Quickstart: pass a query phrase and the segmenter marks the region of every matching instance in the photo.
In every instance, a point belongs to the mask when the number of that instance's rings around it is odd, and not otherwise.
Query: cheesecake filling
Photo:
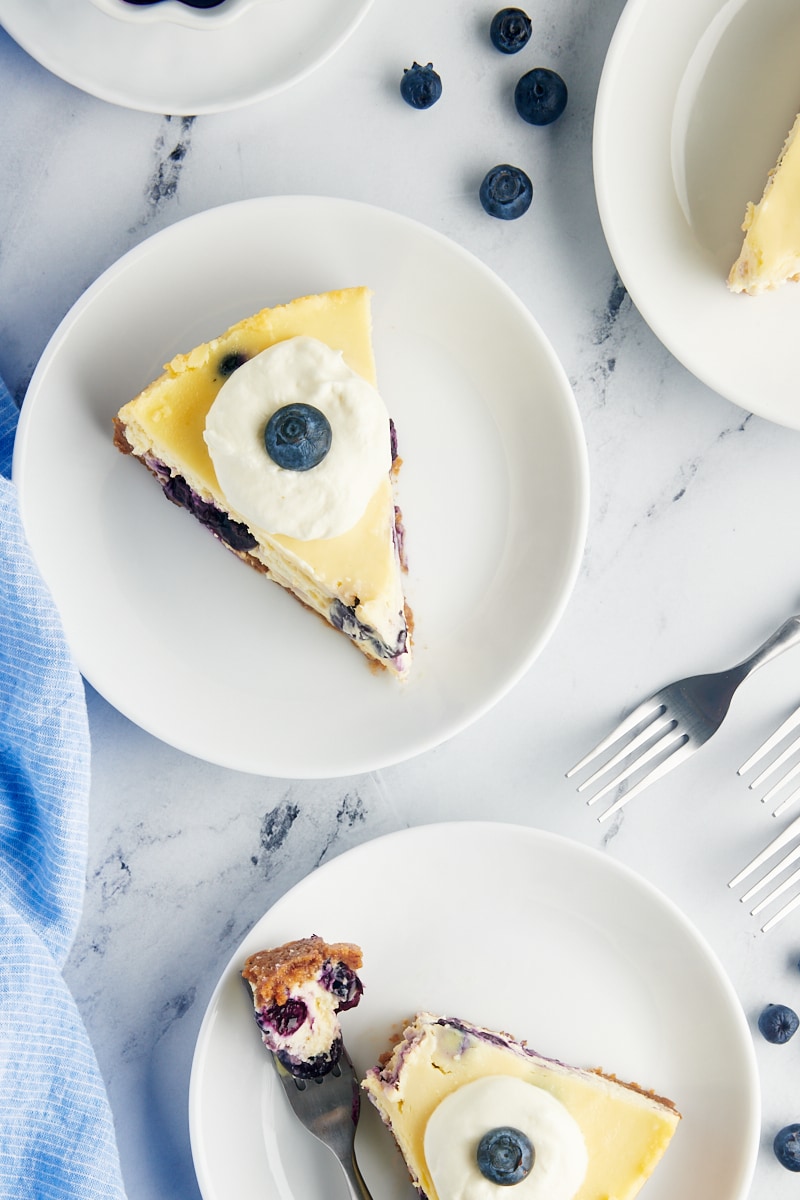
[[[446,1100],[475,1082],[500,1075],[546,1093],[565,1110],[579,1128],[585,1146],[584,1175],[576,1181],[568,1178],[563,1187],[575,1186],[574,1200],[633,1200],[661,1160],[681,1119],[672,1101],[597,1071],[574,1067],[538,1054],[511,1036],[454,1019],[420,1011],[376,1067],[367,1071],[361,1085],[395,1138],[409,1171],[411,1180],[422,1200],[462,1200],[459,1191],[448,1191],[436,1181],[429,1160],[432,1143],[428,1125]],[[524,1183],[491,1184],[493,1197],[527,1195],[518,1191]],[[480,1139],[498,1128],[499,1111],[484,1116]],[[484,1200],[484,1192],[468,1192],[463,1200]],[[536,1149],[536,1131],[523,1130]],[[521,1120],[508,1112],[511,1128]],[[537,1200],[553,1200],[548,1192],[543,1192]],[[529,1178],[536,1176],[535,1156]]]
[[[264,561],[259,542],[245,523],[236,520],[209,500],[202,498],[181,475],[173,475],[165,464],[150,454],[141,459],[159,482],[167,498],[190,513],[219,540],[237,555],[247,558],[262,571],[275,577],[305,604],[317,612],[356,643],[368,645],[374,656],[402,672],[408,650],[408,629],[402,596],[399,592],[387,604],[367,598],[362,602],[357,599],[349,607],[337,598],[332,599],[321,591],[315,596],[309,591],[307,574],[302,571],[293,576],[290,559],[286,561],[284,573],[279,575],[274,560],[269,567]],[[392,536],[397,553],[402,558],[402,542],[404,533],[400,511],[395,507],[395,522]],[[362,618],[368,615],[375,617],[375,626]],[[391,641],[387,640],[387,633],[394,635]],[[393,601],[397,611],[389,607]],[[376,627],[379,623],[382,635]]]
[[[341,1051],[341,1034],[337,1017],[338,1005],[336,996],[317,981],[310,981],[294,990],[285,1005],[259,1008],[255,1009],[255,1017],[265,1046],[277,1055],[288,1069],[296,1069],[299,1064],[313,1063],[317,1066],[337,1061]]]
[[[788,281],[797,279],[800,272],[800,115],[798,115],[783,146],[778,162],[770,173],[759,204],[748,203],[742,228],[745,233],[741,251],[729,274],[728,285],[731,291],[757,295],[775,288]]]
[[[424,1152],[429,1172],[440,1200],[496,1200],[510,1186],[514,1200],[573,1200],[585,1178],[588,1162],[586,1146],[579,1126],[563,1104],[548,1092],[521,1079],[502,1074],[478,1079],[457,1089],[442,1100],[430,1116],[424,1134]],[[477,1148],[484,1134],[499,1127],[518,1131],[527,1138],[533,1151],[530,1170],[516,1182],[500,1184],[487,1177],[478,1166]]]
[[[314,337],[299,336],[274,344],[237,368],[224,383],[207,414],[204,437],[220,486],[231,508],[243,516],[248,524],[263,531],[305,541],[337,537],[356,525],[381,481],[391,469],[390,418],[378,391],[345,363],[342,354]],[[308,470],[292,470],[276,464],[265,446],[265,429],[271,417],[285,405],[310,405],[325,416],[333,433],[330,448],[319,463]]]

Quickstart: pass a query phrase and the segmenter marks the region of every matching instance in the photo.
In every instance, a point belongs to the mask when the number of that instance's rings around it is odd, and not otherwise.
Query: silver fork
[[[605,821],[637,795],[695,753],[721,727],[737,688],[756,669],[800,641],[800,614],[790,618],[748,658],[726,671],[689,677],[662,688],[632,711],[613,732],[603,739],[566,774],[569,779],[610,750],[624,738],[624,745],[577,787],[580,793],[597,784],[610,771],[622,764],[622,769],[596,791],[587,801],[590,806],[616,789],[624,789],[597,820]],[[632,786],[624,787],[634,774],[646,768],[646,772]]]
[[[280,1082],[294,1112],[304,1126],[335,1155],[343,1169],[351,1200],[373,1200],[356,1161],[354,1141],[360,1113],[360,1086],[351,1061],[343,1046],[341,1057],[331,1070],[319,1078],[306,1080],[296,1077],[285,1068],[274,1054],[270,1053]]]
[[[739,768],[737,774],[742,776],[758,764],[784,741],[800,724],[800,708],[797,708],[775,731]],[[798,735],[750,782],[749,787],[752,791],[762,785],[780,768],[784,767],[794,755],[800,751],[800,735]],[[777,797],[780,791],[800,775],[800,758],[776,782],[772,784],[761,798],[763,803],[768,803]],[[773,816],[778,817],[790,807],[800,796],[800,786],[796,786],[774,809]]]
[[[780,851],[800,836],[800,815],[782,831],[729,882],[728,887],[733,889]],[[760,891],[772,883],[800,857],[800,840],[791,849],[739,898],[743,904],[754,897]],[[800,867],[798,867],[750,910],[752,915],[758,915],[800,880]],[[781,907],[761,928],[762,932],[768,932],[800,905],[800,892]]]

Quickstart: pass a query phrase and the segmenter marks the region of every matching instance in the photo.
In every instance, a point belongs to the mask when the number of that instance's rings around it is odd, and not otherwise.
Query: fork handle
[[[739,675],[741,680],[745,679],[750,673],[793,646],[800,643],[800,615],[793,615],[751,655],[732,669]]]
[[[354,1154],[350,1160],[340,1160],[347,1183],[351,1200],[374,1200],[364,1180]]]

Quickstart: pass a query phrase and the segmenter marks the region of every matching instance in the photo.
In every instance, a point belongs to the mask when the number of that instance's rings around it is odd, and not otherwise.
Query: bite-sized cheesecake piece
[[[405,567],[402,520],[392,490],[400,466],[394,426],[377,390],[371,336],[370,292],[362,287],[303,297],[244,319],[213,340],[171,360],[163,374],[120,410],[114,421],[116,447],[140,460],[157,479],[169,499],[190,512],[245,563],[266,574],[351,639],[370,660],[401,676],[409,670],[411,615],[404,598],[402,576]]]
[[[301,1078],[319,1077],[327,1073],[341,1057],[342,1039],[338,1013],[355,1007],[361,998],[363,986],[357,972],[363,963],[360,947],[349,943],[328,944],[316,934],[308,938],[290,942],[276,948],[259,951],[246,960],[241,974],[251,989],[255,1016],[264,1044],[292,1074]]]
[[[745,235],[741,251],[729,274],[728,285],[733,292],[745,292],[754,296],[775,288],[786,282],[800,280],[800,116],[798,114],[781,151],[777,164],[769,173],[761,200],[758,204],[748,203],[742,227]]]
[[[423,1012],[419,1013],[381,1063],[367,1073],[362,1085],[395,1139],[422,1200],[450,1200],[454,1197],[484,1197],[498,1194],[491,1185],[514,1186],[514,1200],[633,1200],[658,1163],[679,1124],[680,1115],[671,1101],[599,1071],[580,1069],[539,1055],[509,1035]]]

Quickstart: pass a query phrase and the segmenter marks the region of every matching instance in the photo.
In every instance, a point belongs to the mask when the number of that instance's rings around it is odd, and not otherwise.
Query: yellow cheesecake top
[[[383,1070],[369,1071],[362,1085],[390,1126],[415,1181],[430,1200],[440,1200],[426,1163],[425,1134],[428,1123],[438,1106],[457,1089],[487,1077],[506,1075],[542,1088],[561,1103],[580,1128],[586,1147],[588,1167],[574,1200],[632,1200],[655,1169],[674,1133],[681,1116],[670,1102],[597,1072],[578,1070],[529,1053],[509,1039],[475,1030],[461,1023],[443,1023],[429,1014],[419,1014]]]
[[[161,376],[121,409],[117,417],[125,428],[125,435],[135,454],[151,453],[182,474],[193,489],[247,524],[241,514],[232,509],[221,489],[204,438],[206,417],[221,387],[238,365],[281,341],[300,336],[316,338],[341,353],[347,365],[374,386],[376,375],[371,339],[370,290],[358,287],[298,298],[287,304],[264,310],[235,324],[220,336],[172,359]],[[321,585],[333,592],[344,592],[347,604],[357,599],[368,613],[371,604],[397,592],[395,552],[393,542],[394,510],[391,483],[388,477],[378,487],[359,522],[344,534],[333,538],[304,541],[257,529],[252,531],[265,542],[273,541],[314,575]]]
[[[782,149],[777,165],[769,174],[762,197],[758,204],[748,203],[742,228],[745,236],[740,254],[730,271],[728,286],[732,291],[758,295],[800,275],[800,115],[798,115]]]

